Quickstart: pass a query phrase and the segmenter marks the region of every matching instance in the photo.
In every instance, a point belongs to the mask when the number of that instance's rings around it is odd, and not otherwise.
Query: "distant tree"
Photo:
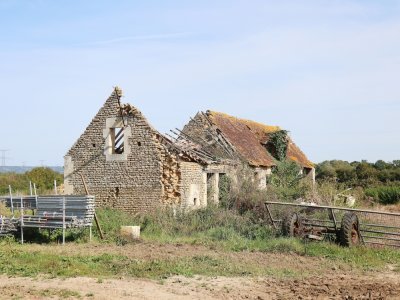
[[[379,181],[380,181],[383,183],[385,183],[400,180],[397,175],[400,175],[400,170],[392,169],[386,169],[379,171],[378,176]]]
[[[354,161],[350,163],[346,161],[338,160],[332,160],[330,161],[325,161],[317,165],[316,166],[316,179],[321,180],[332,179],[336,180],[338,184],[344,184],[344,186],[352,187],[361,186],[367,187],[367,186],[390,185],[400,185],[400,160],[395,160],[392,162],[386,162],[382,160],[378,160],[374,163],[370,163],[365,160],[360,162]]]
[[[400,181],[400,167],[396,169],[395,168],[392,172],[393,176],[393,179],[391,180],[396,181]]]
[[[316,175],[317,179],[332,179],[342,183],[352,184],[357,178],[354,165],[351,164],[346,161],[338,160],[333,160],[331,161],[325,161],[321,163],[316,166]]]
[[[43,167],[37,167],[26,173],[25,174],[27,178],[31,181],[36,184],[37,188],[41,191],[50,190],[53,188],[54,184],[54,180],[57,180],[58,184],[62,183],[63,181],[63,175],[57,172],[56,172],[49,168]]]
[[[365,186],[365,185],[374,183],[377,181],[378,177],[379,171],[375,169],[372,165],[364,161],[363,160],[355,169],[356,173],[360,184]]]
[[[324,161],[316,166],[316,178],[319,179],[336,179],[336,171],[329,161]]]
[[[391,167],[391,164],[389,164],[382,160],[377,160],[379,161],[376,161],[374,165],[376,169],[380,170],[381,171]]]
[[[361,162],[355,161],[354,161],[349,164],[354,167],[355,167]]]
[[[26,177],[25,174],[9,173],[2,173],[4,174],[0,174],[0,195],[5,195],[9,193],[9,187],[10,185],[13,193],[18,192],[24,192],[28,190],[29,188],[29,181]]]
[[[346,166],[342,166],[336,169],[337,178],[338,182],[343,183],[347,183],[352,184],[357,178],[357,176],[354,168],[350,165]]]

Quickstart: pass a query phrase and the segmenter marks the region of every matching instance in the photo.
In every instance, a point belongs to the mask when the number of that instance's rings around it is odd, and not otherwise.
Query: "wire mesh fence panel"
[[[95,200],[94,196],[39,196],[37,200],[37,209],[35,217],[41,219],[36,221],[47,219],[51,223],[56,225],[60,222],[60,218],[64,215],[69,227],[79,227],[92,226],[95,210]]]
[[[377,212],[358,212],[357,215],[359,219],[360,225],[360,231],[364,243],[380,246],[378,245],[387,245],[396,247],[400,247],[400,215],[392,214],[384,214]]]
[[[22,200],[24,209],[36,209],[37,197],[35,196],[21,196],[9,197],[10,196],[1,198],[2,201],[8,208],[19,209],[21,208],[21,198]]]

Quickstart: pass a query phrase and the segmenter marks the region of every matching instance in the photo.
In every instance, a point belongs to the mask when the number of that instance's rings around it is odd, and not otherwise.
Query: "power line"
[[[6,160],[10,158],[6,157],[6,152],[11,151],[8,149],[0,149],[1,155],[1,165],[3,168],[6,164]]]

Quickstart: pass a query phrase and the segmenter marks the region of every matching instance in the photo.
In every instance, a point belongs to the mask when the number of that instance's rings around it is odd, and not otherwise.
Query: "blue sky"
[[[137,106],[160,132],[164,133],[176,127],[182,127],[197,111],[210,109],[288,129],[294,140],[314,162],[331,159],[358,160],[400,159],[400,1],[206,1],[30,1],[0,0],[0,84],[1,88],[0,149],[9,149],[7,165],[39,165],[43,159],[45,165],[62,165],[65,153],[80,135],[116,85],[120,86],[125,93],[124,101]]]

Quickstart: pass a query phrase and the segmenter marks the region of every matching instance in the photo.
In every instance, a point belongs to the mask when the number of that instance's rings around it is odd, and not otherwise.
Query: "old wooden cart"
[[[280,230],[284,236],[301,237],[311,239],[322,240],[328,238],[335,241],[344,246],[349,247],[360,244],[365,244],[379,246],[385,246],[400,247],[400,213],[349,208],[317,205],[279,202],[267,202],[265,204],[273,225],[275,228]]]

